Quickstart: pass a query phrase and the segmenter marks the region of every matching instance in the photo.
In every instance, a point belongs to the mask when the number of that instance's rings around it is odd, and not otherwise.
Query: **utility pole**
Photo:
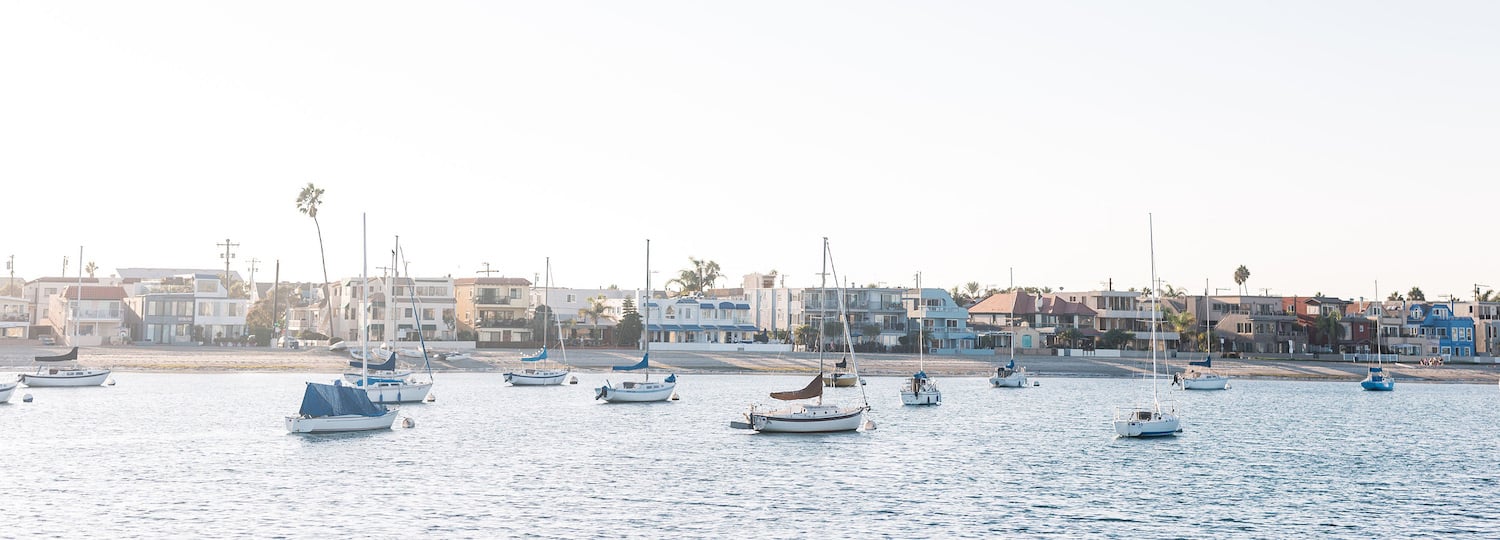
[[[69,259],[66,255],[63,257],[62,268],[62,272],[61,276],[66,277],[67,273],[67,269],[69,265]]]
[[[485,277],[489,277],[492,273],[499,272],[490,269],[490,263],[486,262],[482,262],[485,268],[484,270],[476,271],[476,273],[480,273],[485,275]]]
[[[226,291],[229,289],[231,272],[230,267],[232,261],[235,257],[235,254],[231,252],[231,248],[237,247],[241,244],[233,243],[227,237],[225,242],[216,245],[224,248],[224,253],[219,256],[224,259],[225,265],[225,272],[223,281]]]
[[[10,293],[10,288],[14,286],[14,255],[10,255],[7,262],[6,266],[9,273],[9,279],[6,286],[6,292]]]
[[[1480,293],[1480,287],[1490,287],[1487,285],[1474,283],[1474,300],[1477,306],[1479,301]]]

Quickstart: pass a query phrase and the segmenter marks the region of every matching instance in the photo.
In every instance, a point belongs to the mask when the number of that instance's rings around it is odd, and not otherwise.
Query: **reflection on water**
[[[605,374],[580,374],[578,386],[509,388],[494,374],[438,374],[437,402],[399,407],[418,427],[352,434],[288,435],[282,418],[296,411],[305,380],[331,380],[333,375],[119,373],[116,388],[20,389],[37,400],[0,406],[8,524],[1,536],[104,536],[325,537],[330,535],[473,537],[789,537],[1110,535],[1123,537],[1500,535],[1500,514],[1488,502],[1500,494],[1493,457],[1496,389],[1491,385],[1404,385],[1392,393],[1361,392],[1356,383],[1238,381],[1226,392],[1170,392],[1185,420],[1178,437],[1139,440],[1114,437],[1112,409],[1147,397],[1139,380],[1043,379],[1040,387],[995,390],[983,379],[942,378],[943,406],[903,407],[899,397],[900,378],[870,378],[867,387],[877,431],[821,435],[759,434],[727,427],[754,403],[768,403],[767,392],[799,386],[806,376],[684,375],[675,402],[608,404],[590,399]],[[859,388],[829,389],[829,401],[858,404]]]

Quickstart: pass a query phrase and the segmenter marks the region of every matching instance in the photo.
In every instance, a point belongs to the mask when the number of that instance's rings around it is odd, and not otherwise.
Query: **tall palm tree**
[[[1251,274],[1246,266],[1242,264],[1234,272],[1234,280],[1236,284],[1240,286],[1242,295],[1245,294],[1244,286]]]
[[[299,211],[313,219],[318,237],[323,274],[324,301],[329,303],[331,295],[328,291],[329,283],[326,266],[326,254],[320,224],[317,218],[318,211],[323,201],[322,197],[325,190],[317,187],[310,181],[300,192],[296,200],[297,207]],[[332,317],[330,313],[325,316],[328,321],[329,327],[325,335],[332,335]],[[326,313],[331,308],[331,304],[326,304],[327,308],[322,311]]]
[[[95,273],[98,268],[95,262],[91,261],[85,266],[85,270],[88,274],[90,278],[95,277]]]

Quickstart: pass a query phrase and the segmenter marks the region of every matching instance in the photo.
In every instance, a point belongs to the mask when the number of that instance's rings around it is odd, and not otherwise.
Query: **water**
[[[590,399],[603,374],[581,374],[579,386],[508,388],[497,374],[439,374],[435,403],[403,406],[416,428],[357,434],[313,436],[285,434],[282,417],[298,408],[304,380],[332,380],[332,374],[118,374],[115,388],[19,389],[9,405],[0,405],[0,458],[4,464],[1,537],[67,536],[316,537],[704,537],[805,538],[1057,536],[1148,537],[1329,537],[1500,536],[1495,410],[1500,394],[1493,385],[1401,385],[1392,393],[1362,392],[1356,383],[1237,381],[1228,392],[1168,392],[1182,410],[1185,432],[1173,439],[1115,439],[1110,419],[1114,407],[1146,396],[1142,380],[1041,379],[1042,387],[992,390],[982,378],[940,378],[945,405],[923,408],[900,406],[897,378],[871,378],[867,387],[878,428],[874,432],[821,435],[754,434],[726,424],[768,391],[800,388],[808,377],[744,375],[684,375],[678,403],[601,404]],[[841,403],[858,400],[859,388],[830,390]]]

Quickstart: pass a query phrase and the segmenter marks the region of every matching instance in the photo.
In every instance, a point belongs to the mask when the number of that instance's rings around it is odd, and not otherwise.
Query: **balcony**
[[[508,297],[496,296],[479,296],[473,297],[473,301],[478,305],[499,306],[504,306],[519,305],[519,301]]]
[[[509,320],[485,320],[479,321],[475,326],[479,328],[524,328],[530,326],[530,321],[526,319],[511,319]]]

